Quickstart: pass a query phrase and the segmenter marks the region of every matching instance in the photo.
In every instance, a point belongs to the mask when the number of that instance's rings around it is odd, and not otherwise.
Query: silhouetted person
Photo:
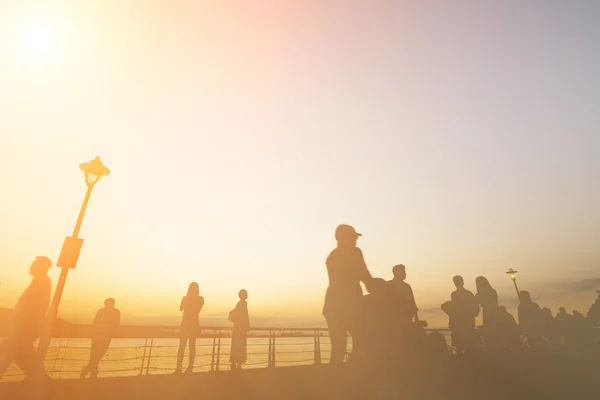
[[[476,299],[477,303],[481,306],[482,310],[483,325],[486,326],[490,321],[494,314],[497,310],[498,306],[498,297],[497,293],[491,286],[487,278],[481,276],[476,278],[475,282],[477,291],[476,295]]]
[[[243,289],[239,291],[239,301],[234,309],[230,313],[229,318],[232,323],[233,321],[233,330],[231,342],[231,352],[230,357],[231,369],[241,369],[242,364],[246,363],[247,357],[247,334],[250,329],[249,315],[248,311],[247,302],[248,294],[246,290]]]
[[[513,316],[508,312],[504,306],[499,306],[489,324],[488,335],[486,343],[486,351],[499,354],[508,351],[514,351],[520,347],[520,329]]]
[[[573,310],[571,321],[571,328],[570,326],[572,343],[578,346],[586,346],[591,344],[593,340],[593,329],[591,325],[584,315],[577,311],[578,310]]]
[[[47,274],[52,263],[48,257],[36,257],[30,268],[30,273],[33,277],[30,284],[20,297],[11,314],[11,320],[0,347],[0,378],[3,376],[10,363],[14,361],[27,377],[43,373],[43,365],[36,361],[36,354],[33,347],[33,343],[39,336],[43,327],[51,296],[51,281]]]
[[[569,315],[564,307],[560,307],[558,312],[555,318],[555,320],[559,335],[563,337],[563,344],[569,344],[569,339],[571,335],[570,329],[570,325],[571,315]]]
[[[402,317],[397,310],[397,297],[389,283],[380,278],[372,278],[366,285],[368,294],[362,297],[357,314],[352,334],[353,350],[350,360],[363,362],[368,361],[378,364],[387,360],[392,361],[398,353],[400,342],[398,338],[398,331],[402,325],[406,326],[406,321],[402,321]]]
[[[418,312],[412,288],[409,284],[405,282],[406,276],[406,267],[401,264],[393,267],[393,273],[394,277],[388,284],[397,298],[397,308],[402,321],[407,324],[408,324],[414,320],[418,322]]]
[[[560,344],[560,334],[559,334],[556,321],[552,314],[552,312],[549,308],[545,307],[541,309],[541,322],[543,335],[546,343],[553,346]]]
[[[593,303],[588,311],[587,316],[593,326],[598,327],[600,327],[600,293],[598,293],[598,296],[594,303]]]
[[[85,378],[89,374],[91,378],[96,378],[98,373],[98,365],[100,361],[106,353],[110,345],[113,336],[117,333],[120,323],[121,314],[119,310],[115,308],[115,300],[111,298],[107,298],[104,302],[105,307],[99,310],[96,314],[92,324],[93,331],[90,355],[90,359],[88,365],[83,368],[80,375],[81,378]]]
[[[530,293],[526,291],[521,291],[519,294],[520,303],[518,307],[518,312],[519,324],[522,332],[526,335],[530,346],[536,346],[540,344],[542,339],[542,335],[541,310],[538,304],[532,301]]]
[[[331,252],[326,261],[329,280],[329,285],[326,293],[323,313],[328,325],[332,349],[330,359],[330,364],[339,364],[343,362],[346,353],[347,337],[348,333],[352,333],[357,311],[363,294],[360,282],[367,282],[372,278],[368,270],[361,250],[356,246],[359,235],[351,225],[339,225],[336,230],[335,237],[338,243],[336,248]]]
[[[179,348],[177,356],[177,362],[176,373],[182,372],[182,367],[186,343],[189,339],[189,363],[185,372],[190,374],[193,370],[196,350],[196,340],[199,328],[199,314],[204,304],[204,298],[199,295],[199,286],[196,282],[192,282],[188,288],[187,295],[182,298],[180,309],[183,313],[180,331],[180,339]]]
[[[456,276],[452,278],[457,289],[451,295],[451,301],[444,304],[442,308],[449,316],[449,325],[452,331],[452,341],[459,355],[473,348],[475,340],[475,319],[479,313],[479,307],[472,292],[464,288],[464,279],[460,276]]]

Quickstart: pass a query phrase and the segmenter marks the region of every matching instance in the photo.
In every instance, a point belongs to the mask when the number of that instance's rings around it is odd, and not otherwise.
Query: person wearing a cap
[[[48,257],[36,257],[30,268],[30,273],[33,277],[30,284],[21,296],[12,312],[12,320],[0,346],[0,379],[4,374],[10,364],[13,360],[26,375],[30,376],[40,368],[37,363],[33,343],[39,336],[45,320],[45,316],[49,306],[51,294],[51,281],[47,273],[52,264]]]
[[[330,364],[339,364],[343,362],[346,353],[347,339],[348,333],[352,333],[356,318],[363,294],[360,282],[367,283],[373,278],[368,270],[361,250],[357,246],[357,239],[361,236],[351,225],[339,225],[336,230],[335,235],[337,246],[327,258],[326,263],[329,279],[329,285],[327,289],[323,313],[328,325],[332,349],[330,359]]]

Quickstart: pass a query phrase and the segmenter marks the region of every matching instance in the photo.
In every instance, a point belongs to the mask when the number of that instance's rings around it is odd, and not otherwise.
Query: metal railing
[[[320,364],[323,359],[328,359],[331,348],[327,328],[252,328],[248,335],[247,344],[247,361],[244,368],[272,368],[282,366]],[[177,353],[179,348],[178,329],[171,327],[154,327],[155,333],[146,337],[134,336],[121,336],[113,339],[105,357],[99,362],[99,377],[162,374],[174,372],[176,368]],[[45,369],[47,374],[54,379],[66,379],[79,378],[81,370],[88,363],[91,343],[89,338],[79,337],[53,338],[45,360]],[[196,355],[193,372],[206,371],[221,371],[229,362],[232,327],[202,327],[195,343]],[[13,365],[9,369],[0,382],[20,380],[24,375]],[[185,367],[188,361],[189,349],[187,344],[183,361]],[[445,336],[449,335],[449,329],[428,329],[428,331],[441,331]]]

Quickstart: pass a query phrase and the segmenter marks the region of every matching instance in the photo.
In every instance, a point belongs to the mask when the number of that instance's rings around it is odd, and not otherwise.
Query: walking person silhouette
[[[34,375],[43,374],[43,363],[38,362],[32,343],[38,338],[45,321],[45,316],[49,306],[52,289],[48,271],[52,263],[48,257],[36,257],[30,268],[30,273],[33,277],[31,283],[22,294],[13,310],[8,328],[0,347],[0,378],[3,376],[11,362],[15,362],[28,378]]]
[[[193,281],[188,288],[187,295],[182,298],[180,309],[183,313],[180,329],[180,340],[177,359],[176,373],[181,373],[186,344],[189,339],[189,363],[185,373],[192,373],[195,359],[196,347],[196,340],[199,328],[199,314],[204,304],[204,298],[199,295],[199,284]]]
[[[336,365],[343,363],[346,352],[348,333],[352,334],[357,314],[363,294],[360,282],[367,283],[373,278],[368,270],[361,250],[357,246],[357,241],[360,236],[351,225],[339,225],[336,229],[335,236],[338,246],[331,252],[326,261],[329,280],[329,285],[327,289],[323,310],[323,314],[328,325],[331,344],[330,364]]]
[[[233,324],[233,330],[231,342],[231,348],[230,361],[232,370],[241,369],[247,358],[247,334],[250,328],[249,317],[247,302],[248,295],[247,290],[243,289],[239,291],[239,301],[234,309],[229,313],[229,319]]]
[[[93,332],[90,354],[90,359],[88,365],[84,366],[81,371],[80,378],[86,378],[89,373],[91,378],[96,378],[98,374],[98,365],[100,361],[104,356],[109,348],[112,338],[117,331],[120,324],[121,313],[115,306],[115,300],[112,298],[107,298],[104,302],[105,307],[101,308],[96,314],[92,324]]]

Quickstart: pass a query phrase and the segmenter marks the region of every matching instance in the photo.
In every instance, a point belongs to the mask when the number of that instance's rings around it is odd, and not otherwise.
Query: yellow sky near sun
[[[458,89],[426,72],[437,45],[420,33],[444,36],[443,25],[384,22],[350,8],[341,10],[318,6],[227,7],[210,2],[181,2],[178,7],[150,1],[142,8],[134,2],[47,3],[5,2],[0,6],[0,110],[0,179],[3,188],[0,203],[0,307],[10,307],[28,282],[27,267],[36,254],[57,258],[65,235],[71,232],[86,188],[77,165],[99,155],[113,172],[95,188],[81,234],[85,241],[77,269],[70,273],[60,315],[72,321],[89,321],[105,297],[115,297],[127,323],[177,323],[179,301],[190,281],[198,281],[206,301],[205,316],[224,316],[235,303],[239,288],[248,289],[254,314],[275,320],[320,321],[320,307],[327,282],[324,260],[334,245],[333,232],[338,223],[351,223],[365,236],[359,242],[373,275],[391,279],[391,266],[404,262],[421,308],[434,308],[450,296],[452,275],[462,273],[472,289],[474,277],[485,274],[507,302],[515,297],[505,271],[509,266],[519,270],[521,286],[544,294],[557,290],[570,308],[585,309],[595,295],[562,293],[556,287],[569,267],[569,283],[593,277],[600,258],[597,241],[600,218],[596,205],[599,193],[591,151],[595,143],[582,122],[579,142],[533,114],[526,123],[490,114],[490,104],[472,101],[477,92],[465,93],[465,98],[450,98],[474,77],[459,59],[446,61],[457,71]],[[393,60],[382,44],[397,39],[402,55]],[[526,134],[544,128],[550,132],[543,142]]]

